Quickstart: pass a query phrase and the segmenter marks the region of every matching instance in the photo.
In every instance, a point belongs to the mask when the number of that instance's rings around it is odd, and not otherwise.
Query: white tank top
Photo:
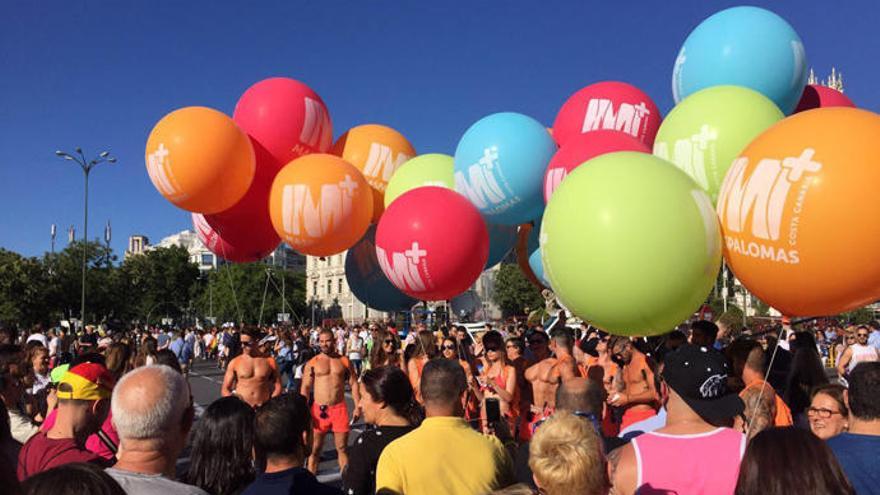
[[[862,362],[869,362],[878,361],[878,353],[876,348],[870,345],[853,344],[851,347],[852,351],[851,361],[848,364],[847,372],[851,372],[855,366]]]

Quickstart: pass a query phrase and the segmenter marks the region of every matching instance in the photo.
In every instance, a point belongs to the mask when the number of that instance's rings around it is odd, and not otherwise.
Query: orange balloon
[[[517,233],[517,240],[515,248],[517,263],[523,273],[529,282],[540,290],[545,288],[533,272],[529,263],[528,242],[531,231],[534,227],[531,223],[527,223],[519,225]]]
[[[755,139],[732,164],[723,183],[717,207],[724,237],[725,257],[738,278],[759,298],[788,316],[814,316],[831,315],[850,310],[880,299],[880,206],[875,189],[880,180],[880,115],[854,108],[821,108],[797,114],[780,121]]]
[[[145,153],[146,168],[153,184],[160,193],[173,204],[188,211],[207,214],[218,213],[235,205],[249,189],[255,173],[255,154],[249,139],[230,117],[214,109],[203,107],[186,107],[174,111],[162,118],[155,126],[148,137]]]
[[[373,192],[374,204],[372,222],[377,222],[384,210],[384,192],[393,173],[405,162],[416,155],[414,148],[408,140],[396,130],[386,126],[374,124],[367,124],[354,127],[342,135],[332,147],[331,153],[341,157],[358,168],[362,172]]]
[[[362,238],[369,226],[372,215],[373,201],[368,183],[358,169],[339,157],[327,154],[309,154],[291,161],[276,176],[272,186],[269,201],[271,221],[279,236],[296,251],[313,256],[327,256],[341,252],[353,246]]]

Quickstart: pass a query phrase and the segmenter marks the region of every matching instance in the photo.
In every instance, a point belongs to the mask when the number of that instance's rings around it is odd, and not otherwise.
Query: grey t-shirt
[[[197,487],[171,480],[159,474],[145,474],[109,468],[104,471],[118,482],[127,495],[208,495],[208,493]]]

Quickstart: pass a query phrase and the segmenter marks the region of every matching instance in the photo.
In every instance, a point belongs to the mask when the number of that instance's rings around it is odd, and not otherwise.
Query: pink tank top
[[[638,477],[636,493],[640,495],[679,494],[695,495],[699,494],[716,495],[733,494],[736,486],[739,467],[746,445],[746,437],[741,433],[729,428],[719,428],[709,432],[690,435],[674,435],[652,432],[645,433],[633,439],[632,442],[637,461]]]

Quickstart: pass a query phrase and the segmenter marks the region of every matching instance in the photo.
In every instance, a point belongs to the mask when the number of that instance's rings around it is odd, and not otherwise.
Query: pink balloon
[[[306,154],[326,152],[332,144],[332,124],[325,104],[318,94],[306,85],[293,79],[277,77],[263,80],[247,89],[236,105],[232,119],[256,141],[263,145],[280,165],[285,165],[292,160]]]
[[[280,167],[268,151],[252,138],[256,161],[255,175],[251,185],[242,199],[230,208],[219,213],[204,216],[204,223],[208,229],[196,229],[205,245],[213,252],[224,259],[235,262],[248,262],[260,260],[275,250],[280,243],[280,239],[272,225],[269,213],[269,195],[273,181]],[[212,248],[209,242],[224,250],[219,252]]]
[[[825,86],[817,85],[807,85],[804,90],[803,94],[794,112],[797,113],[815,108],[838,107],[850,107],[855,108],[856,106],[849,98],[839,91]]]
[[[395,287],[414,298],[433,301],[450,299],[465,291],[477,280],[488,259],[489,239],[486,224],[479,212],[468,199],[452,190],[440,187],[428,186],[410,190],[399,197],[386,209],[377,226],[376,239],[377,258],[382,271]]]
[[[613,130],[623,132],[641,141],[651,149],[662,119],[658,108],[651,98],[641,90],[627,83],[611,81],[605,81],[586,86],[569,97],[558,113],[552,127],[554,140],[561,146],[578,135],[599,130]]]
[[[564,178],[573,170],[588,160],[603,154],[619,151],[631,151],[651,153],[647,145],[627,134],[615,131],[599,130],[576,136],[559,149],[552,158],[548,165],[544,180],[544,198],[546,203]]]

